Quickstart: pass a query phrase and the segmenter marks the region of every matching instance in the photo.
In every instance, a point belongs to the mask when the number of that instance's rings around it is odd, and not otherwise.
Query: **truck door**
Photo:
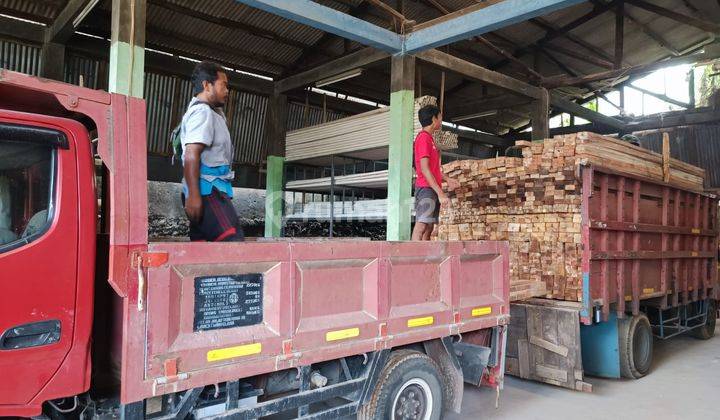
[[[78,186],[75,147],[66,134],[48,124],[39,123],[33,124],[4,117],[0,110],[0,406],[25,404],[38,394],[56,373],[71,348],[74,330],[78,249]]]

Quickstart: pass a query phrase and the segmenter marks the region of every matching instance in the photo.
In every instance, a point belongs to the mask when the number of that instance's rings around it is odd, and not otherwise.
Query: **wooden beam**
[[[56,43],[61,44],[66,42],[72,35],[76,28],[75,21],[82,13],[87,14],[98,2],[98,0],[70,0],[58,15],[51,25],[47,28],[45,41],[49,43]]]
[[[236,1],[282,17],[288,19],[359,42],[372,47],[392,53],[397,53],[402,51],[403,40],[399,35],[363,20],[348,15],[344,13],[310,0],[234,0]]]
[[[666,95],[650,91],[634,85],[631,83],[625,84],[625,86],[654,97],[668,103],[676,105],[685,108],[691,108],[692,106],[691,104],[687,103],[671,98]]]
[[[265,134],[266,156],[285,156],[285,143],[288,109],[288,99],[286,95],[280,94],[273,94],[268,97],[267,111],[265,121]]]
[[[532,69],[525,63],[508,52],[498,47],[494,44],[481,36],[479,36],[474,38],[477,42],[483,45],[497,54],[502,56],[509,60],[513,63],[517,65],[523,72],[538,81],[542,80],[542,75]]]
[[[676,21],[683,24],[689,25],[710,33],[716,34],[720,34],[720,25],[716,23],[697,18],[679,13],[674,11],[648,2],[643,0],[626,0],[626,2],[636,7],[641,8],[659,15]]]
[[[617,69],[622,68],[624,51],[624,2],[620,1],[615,9],[615,41],[614,68]]]
[[[609,126],[621,130],[626,127],[626,123],[618,119],[599,113],[569,100],[554,92],[551,96],[551,102],[553,106],[561,109],[571,114],[596,123]]]
[[[639,29],[650,38],[654,40],[657,44],[671,53],[676,56],[681,55],[680,51],[676,49],[673,45],[660,34],[650,28],[638,20],[627,8],[623,7],[624,18],[626,19]],[[597,6],[604,6],[606,0],[591,0],[591,2]],[[613,9],[614,12],[617,12],[617,9]]]
[[[276,92],[281,93],[293,89],[310,85],[322,79],[334,76],[344,72],[359,68],[376,62],[385,59],[390,55],[385,52],[376,50],[370,46],[354,53],[336,59],[312,69],[303,72],[280,80],[275,85]]]
[[[569,32],[565,32],[558,36],[579,46],[592,53],[597,57],[611,62],[612,58],[602,49]],[[553,23],[542,18],[536,18],[529,20],[529,22],[543,29],[548,33],[562,30],[561,28]],[[545,41],[545,46],[549,41]]]
[[[549,138],[549,110],[550,96],[547,89],[541,89],[541,95],[535,102],[532,113],[532,140],[541,140]]]
[[[492,6],[504,0],[490,0],[478,3],[474,5],[452,12],[436,0],[428,0],[426,1],[446,15],[431,20],[419,23],[413,29],[417,31],[424,29],[440,24],[446,23],[456,18],[464,16],[468,14]]]
[[[708,108],[704,108],[693,111],[687,111],[666,113],[644,117],[627,123],[625,132],[630,133],[634,133],[642,131],[663,129],[682,126],[715,123],[720,122],[720,110],[715,110]],[[568,127],[559,127],[550,130],[550,136],[570,134],[584,131],[588,131],[600,134],[613,134],[618,133],[618,130],[611,127],[592,123],[594,124],[585,124]],[[523,132],[515,134],[510,138],[517,139],[526,139],[530,138],[528,133]]]
[[[553,30],[547,29],[547,34],[537,42],[520,49],[513,54],[517,57],[520,57],[526,54],[541,48],[546,44],[552,40],[565,35],[574,29],[594,19],[609,10],[616,5],[619,0],[615,0],[604,6],[597,6],[588,13],[576,19],[560,28]],[[509,60],[504,60],[490,67],[494,69],[500,68],[509,63]],[[535,24],[544,25],[539,21],[535,22]],[[603,58],[612,59],[608,55]]]
[[[443,127],[443,131],[450,131],[458,134],[458,135],[461,140],[466,139],[475,143],[477,143],[505,148],[513,145],[512,141],[496,136],[479,132],[449,128],[450,127]]]
[[[612,69],[614,67],[614,63],[595,56],[580,52],[574,49],[567,48],[554,44],[549,44],[540,49],[544,50],[548,50],[562,54],[594,65],[600,67],[608,69]]]
[[[468,62],[446,53],[436,50],[429,50],[417,54],[417,58],[470,78],[520,94],[529,97],[537,99],[541,97],[542,93],[541,89],[532,85],[505,75]]]
[[[64,81],[65,46],[64,44],[49,42],[44,42],[41,49],[40,72],[40,76],[42,77],[59,81]]]
[[[483,99],[474,102],[462,101],[453,105],[451,100],[448,100],[448,105],[444,114],[451,122],[453,117],[457,117],[463,115],[470,115],[493,110],[500,110],[508,108],[513,108],[526,105],[532,103],[532,99],[524,96],[504,95],[502,96]]]
[[[488,6],[467,12],[462,10],[458,11],[459,15],[447,15],[450,19],[443,17],[441,21],[434,20],[429,22],[427,27],[414,31],[406,37],[404,52],[410,54],[448,44],[471,37],[494,31],[498,29],[577,4],[583,0],[535,0],[531,2],[524,0],[505,0]]]
[[[394,9],[390,6],[386,4],[379,0],[364,0],[373,5],[387,14],[393,19],[399,22],[404,26],[408,21],[402,13]]]
[[[545,79],[544,86],[548,88],[554,88],[580,85],[610,79],[644,73],[649,73],[664,68],[681,64],[698,63],[718,58],[718,54],[694,54],[691,55],[667,59],[663,61],[639,65],[625,68],[576,77],[557,76]]]

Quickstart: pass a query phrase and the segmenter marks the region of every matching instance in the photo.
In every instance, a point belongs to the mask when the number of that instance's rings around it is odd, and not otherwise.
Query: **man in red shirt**
[[[438,107],[431,105],[427,105],[419,110],[418,117],[423,129],[416,137],[414,143],[414,163],[417,175],[415,185],[415,224],[412,234],[412,240],[429,240],[435,225],[438,221],[439,212],[441,204],[447,204],[448,198],[441,188],[443,180],[448,184],[448,188],[453,189],[459,187],[458,181],[444,177],[441,168],[440,153],[434,141],[433,133],[441,129],[442,121],[442,115]]]

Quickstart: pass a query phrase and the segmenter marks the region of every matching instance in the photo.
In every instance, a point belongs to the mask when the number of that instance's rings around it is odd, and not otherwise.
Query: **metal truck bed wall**
[[[524,378],[582,391],[591,391],[591,386],[583,380],[585,372],[581,348],[581,329],[585,328],[612,327],[611,323],[629,313],[638,314],[643,306],[654,306],[663,309],[717,296],[717,198],[712,195],[678,189],[670,184],[624,175],[611,169],[594,166],[581,166],[582,186],[583,300],[579,302],[545,299],[533,299],[511,305],[511,324],[508,332],[507,373]],[[617,346],[617,333],[605,336]],[[607,351],[608,358],[617,361],[617,352]],[[587,326],[597,322],[611,322],[581,328],[578,319]]]
[[[164,393],[265,373],[505,324],[508,320],[508,245],[500,242],[398,243],[360,241],[310,242],[228,243],[151,243],[144,258],[143,276],[147,283],[147,301],[139,306],[137,296],[131,293],[125,304],[125,338],[123,358],[123,401],[133,401]]]
[[[582,170],[582,237],[584,248],[582,260],[583,276],[583,307],[581,317],[585,324],[591,324],[594,306],[601,308],[602,319],[607,320],[613,304],[619,318],[624,317],[626,311],[638,314],[641,302],[654,304],[662,308],[704,299],[718,292],[716,259],[718,246],[717,197],[699,192],[686,191],[658,181],[626,176],[607,168],[584,166]]]

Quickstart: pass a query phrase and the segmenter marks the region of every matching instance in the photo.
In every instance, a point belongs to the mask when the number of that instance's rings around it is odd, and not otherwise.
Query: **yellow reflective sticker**
[[[698,234],[702,231],[700,229],[694,228],[692,230],[693,235],[694,234]]]
[[[355,337],[359,336],[360,331],[359,328],[352,328],[348,329],[326,332],[326,341],[333,341],[346,339]]]
[[[655,292],[655,289],[653,288],[644,288],[643,290],[643,294],[651,294]]]
[[[207,353],[207,361],[211,362],[229,359],[239,357],[257,354],[261,353],[262,349],[262,343],[254,343],[245,345],[226,348],[220,349],[212,350]]]
[[[626,295],[625,298],[626,301],[630,301],[632,300],[632,296],[630,295]]]
[[[490,307],[481,307],[477,308],[473,308],[471,313],[473,317],[487,315],[492,313],[492,308]]]
[[[431,325],[434,323],[434,317],[432,316],[428,316],[426,317],[417,318],[409,319],[407,322],[407,326],[410,327],[415,327]]]

